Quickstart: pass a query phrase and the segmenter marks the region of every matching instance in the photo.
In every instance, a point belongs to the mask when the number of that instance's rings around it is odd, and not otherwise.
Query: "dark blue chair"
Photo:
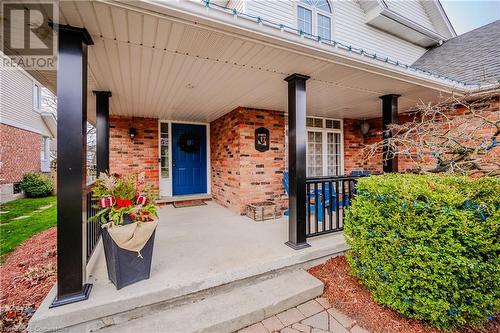
[[[335,213],[336,209],[336,204],[331,208],[330,207],[330,187],[327,183],[327,187],[325,189],[325,200],[321,200],[320,201],[320,197],[324,194],[322,190],[318,189],[317,194],[315,190],[311,190],[308,197],[316,199],[310,205],[310,212],[315,214],[316,205],[316,201],[318,205],[318,214],[317,218],[321,223],[323,220],[323,201],[328,212],[332,209]],[[282,182],[287,195],[289,194],[289,176],[288,171],[284,171],[283,174]],[[332,185],[332,197],[335,201],[337,198],[337,194],[334,187]],[[345,196],[345,201],[346,207],[349,207],[349,196],[347,193]],[[342,200],[339,200],[339,207],[343,205]],[[288,216],[288,210],[284,212],[284,216]]]

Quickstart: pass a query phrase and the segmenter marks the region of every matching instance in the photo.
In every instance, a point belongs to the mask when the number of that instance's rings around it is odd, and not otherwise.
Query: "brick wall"
[[[159,154],[158,119],[148,118],[137,118],[118,116],[110,116],[110,154],[109,158],[110,168],[110,173],[117,173],[122,175],[145,172],[146,182],[151,184],[157,193],[159,189],[159,166],[158,162]],[[133,127],[137,129],[137,134],[133,142],[129,137],[128,133],[129,127]]]
[[[41,135],[36,133],[3,124],[0,124],[0,140],[1,144],[0,151],[0,159],[1,163],[0,170],[0,184],[5,184],[20,181],[25,173],[30,172],[40,172],[41,162]]]
[[[215,201],[228,208],[243,213],[247,204],[253,202],[271,200],[283,207],[287,203],[282,184],[282,176],[285,166],[284,115],[282,112],[242,108],[238,108],[214,121],[210,124],[211,141],[212,195]],[[259,127],[266,127],[270,132],[270,149],[265,152],[259,152],[255,150],[254,139],[254,130]]]
[[[361,135],[360,126],[362,120],[348,119],[344,119],[344,149],[345,159],[344,157],[345,173],[348,174],[354,170],[368,170],[375,173],[382,172],[382,155],[376,156],[368,160],[365,159],[362,152],[363,147],[382,140],[382,118],[367,119],[370,125],[370,130],[366,136]],[[398,158],[398,172],[403,172],[413,170],[416,166],[410,158],[405,156],[400,155]],[[429,155],[424,156],[425,162],[425,168],[432,168],[435,162]],[[399,114],[399,123],[411,121],[413,116],[406,114]],[[466,110],[465,108],[460,108],[455,111],[447,115],[451,117],[463,115]],[[500,101],[497,100],[491,104],[491,109],[496,112],[499,112],[500,106]],[[492,135],[494,131],[486,128],[477,135]],[[496,147],[495,150],[500,152],[500,147]]]

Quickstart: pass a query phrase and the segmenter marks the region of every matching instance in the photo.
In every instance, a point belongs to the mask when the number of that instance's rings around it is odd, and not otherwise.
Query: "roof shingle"
[[[448,40],[443,45],[434,47],[428,51],[413,64],[412,67],[428,70],[432,72],[471,84],[478,83],[485,84],[500,83],[500,19],[489,24]]]

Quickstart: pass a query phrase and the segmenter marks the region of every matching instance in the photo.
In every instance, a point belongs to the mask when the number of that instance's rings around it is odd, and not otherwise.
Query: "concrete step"
[[[220,333],[233,332],[321,295],[323,291],[323,283],[302,269],[283,272],[267,279],[256,279],[252,282],[199,299],[195,299],[180,305],[151,308],[149,313],[143,313],[141,317],[124,321],[117,316],[102,321],[108,326],[95,330],[99,333],[135,333],[139,332],[144,333],[160,332],[166,333],[215,332]]]

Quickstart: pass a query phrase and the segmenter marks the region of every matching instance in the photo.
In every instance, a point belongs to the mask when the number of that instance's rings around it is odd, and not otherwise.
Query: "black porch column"
[[[86,206],[85,194],[86,180],[86,168],[87,74],[87,45],[92,45],[93,41],[86,29],[60,25],[54,27],[58,33],[58,60],[57,83],[58,120],[57,133],[57,244],[57,296],[50,307],[63,305],[87,299],[91,289],[91,284],[85,284],[86,251],[84,246]]]
[[[398,122],[398,98],[400,95],[393,94],[390,94],[379,97],[382,101],[382,121],[383,139],[385,144],[392,135],[392,133],[388,133],[387,130],[389,125]],[[391,156],[387,145],[384,145],[383,156],[383,172],[398,172],[398,160],[397,156]]]
[[[306,118],[306,82],[309,78],[309,76],[294,74],[284,79],[288,82],[288,138],[289,174],[289,241],[284,243],[294,249],[300,249],[311,246],[306,241],[306,147],[307,141]]]
[[[96,143],[97,165],[97,177],[100,173],[109,171],[109,99],[112,95],[110,91],[93,91],[96,97]]]

